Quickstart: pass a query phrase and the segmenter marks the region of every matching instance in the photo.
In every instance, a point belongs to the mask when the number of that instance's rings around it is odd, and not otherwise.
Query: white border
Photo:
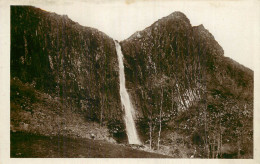
[[[260,106],[259,101],[259,95],[260,87],[259,85],[260,75],[259,71],[260,61],[260,1],[254,0],[249,0],[245,2],[250,3],[255,5],[254,10],[252,7],[252,12],[254,12],[259,21],[257,27],[252,27],[252,29],[255,28],[259,29],[259,32],[255,34],[254,59],[254,87],[255,85],[254,92],[254,159],[248,160],[240,160],[212,159],[208,160],[204,159],[125,159],[117,158],[113,159],[105,158],[102,159],[98,158],[75,158],[69,159],[63,158],[44,158],[40,158],[34,159],[28,158],[24,159],[14,158],[10,158],[10,5],[32,5],[39,4],[52,3],[57,4],[57,2],[50,0],[46,2],[44,1],[37,1],[33,0],[27,1],[22,0],[18,1],[0,1],[0,46],[0,104],[0,160],[0,164],[19,163],[48,163],[52,164],[61,163],[67,164],[68,163],[81,163],[85,162],[90,163],[116,163],[123,162],[130,163],[135,162],[136,164],[145,162],[146,163],[152,164],[160,162],[169,163],[175,162],[180,163],[224,163],[222,164],[234,162],[238,164],[242,164],[246,163],[251,164],[260,163],[260,153],[259,149],[260,133],[260,129],[258,125],[260,125],[260,115],[258,107]],[[229,3],[237,3],[244,2],[246,1],[229,1]],[[198,1],[198,3],[208,3],[214,1]],[[97,0],[90,3],[102,3],[102,0]],[[64,1],[58,1],[58,4],[61,5]],[[217,3],[224,3],[227,1],[220,1]],[[115,0],[111,2],[118,1]],[[134,0],[131,2],[135,2]],[[164,1],[160,1],[163,3]]]

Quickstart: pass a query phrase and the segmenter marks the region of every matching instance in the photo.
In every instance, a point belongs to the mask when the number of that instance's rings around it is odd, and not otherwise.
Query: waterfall
[[[129,145],[130,144],[141,144],[141,143],[138,136],[134,120],[133,118],[134,114],[134,109],[130,100],[130,99],[129,95],[125,86],[125,78],[123,60],[123,56],[120,45],[117,41],[114,41],[115,43],[117,55],[118,56],[119,68],[120,87],[120,95],[121,99],[122,107],[124,107],[125,114],[124,118],[126,126],[126,131],[128,138]]]

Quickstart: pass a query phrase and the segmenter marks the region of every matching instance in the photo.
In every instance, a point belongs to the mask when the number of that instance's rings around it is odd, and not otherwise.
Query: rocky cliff
[[[159,143],[167,145],[178,145],[179,139],[184,143],[198,146],[197,151],[201,145],[204,145],[202,156],[212,157],[221,156],[224,154],[231,154],[239,156],[242,154],[252,154],[253,102],[253,71],[224,56],[224,51],[209,31],[205,29],[203,25],[192,27],[187,17],[182,12],[175,12],[161,19],[151,25],[142,31],[137,32],[127,39],[121,42],[122,49],[125,59],[125,67],[127,86],[131,93],[139,118],[138,122],[142,136],[144,141],[150,142],[151,147],[159,147]],[[231,151],[225,151],[222,145],[228,145],[236,148]],[[176,138],[176,133],[184,138]]]
[[[53,99],[60,104],[59,109],[48,109],[51,110],[64,111],[71,110],[81,114],[88,120],[97,121],[103,123],[112,119],[122,120],[122,115],[121,104],[119,94],[119,80],[117,56],[113,39],[96,29],[82,26],[71,20],[66,16],[60,16],[54,13],[50,13],[34,7],[26,6],[11,6],[11,113],[18,113],[12,111],[27,111],[31,113],[33,118],[37,110],[31,106],[36,103],[36,99],[42,100],[38,94],[32,91],[47,94],[49,97],[48,101],[51,103]],[[15,123],[11,117],[12,122],[16,128],[20,122]]]

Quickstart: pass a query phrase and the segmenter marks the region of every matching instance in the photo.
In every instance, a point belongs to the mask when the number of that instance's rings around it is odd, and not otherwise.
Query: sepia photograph
[[[139,1],[131,0],[121,1],[117,0],[109,1],[97,1],[38,2],[7,4],[10,18],[7,28],[10,32],[7,51],[10,55],[6,57],[9,65],[8,90],[9,95],[4,95],[9,99],[6,119],[8,123],[9,155],[10,159],[27,158],[108,158],[207,159],[254,159],[256,145],[254,141],[256,132],[255,117],[255,81],[258,61],[259,39],[259,4],[254,1],[221,2],[207,1]]]

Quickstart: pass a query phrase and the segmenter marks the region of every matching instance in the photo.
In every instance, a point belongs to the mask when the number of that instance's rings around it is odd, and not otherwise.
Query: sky
[[[194,2],[190,1],[185,1],[181,2],[177,1],[136,1],[132,0],[122,1],[115,0],[111,1],[97,1],[87,2],[81,1],[62,3],[62,2],[39,4],[33,5],[42,9],[64,15],[84,26],[96,28],[105,33],[114,39],[119,40],[123,40],[127,38],[137,31],[140,31],[149,26],[157,20],[170,14],[175,11],[181,11],[188,17],[192,25],[195,26],[203,24],[205,28],[209,30],[225,51],[225,55],[254,70],[254,55],[256,55],[256,49],[259,44],[259,25],[259,6],[255,5],[254,1],[241,1],[237,2],[231,1],[220,1],[216,2],[210,1],[198,1]]]

